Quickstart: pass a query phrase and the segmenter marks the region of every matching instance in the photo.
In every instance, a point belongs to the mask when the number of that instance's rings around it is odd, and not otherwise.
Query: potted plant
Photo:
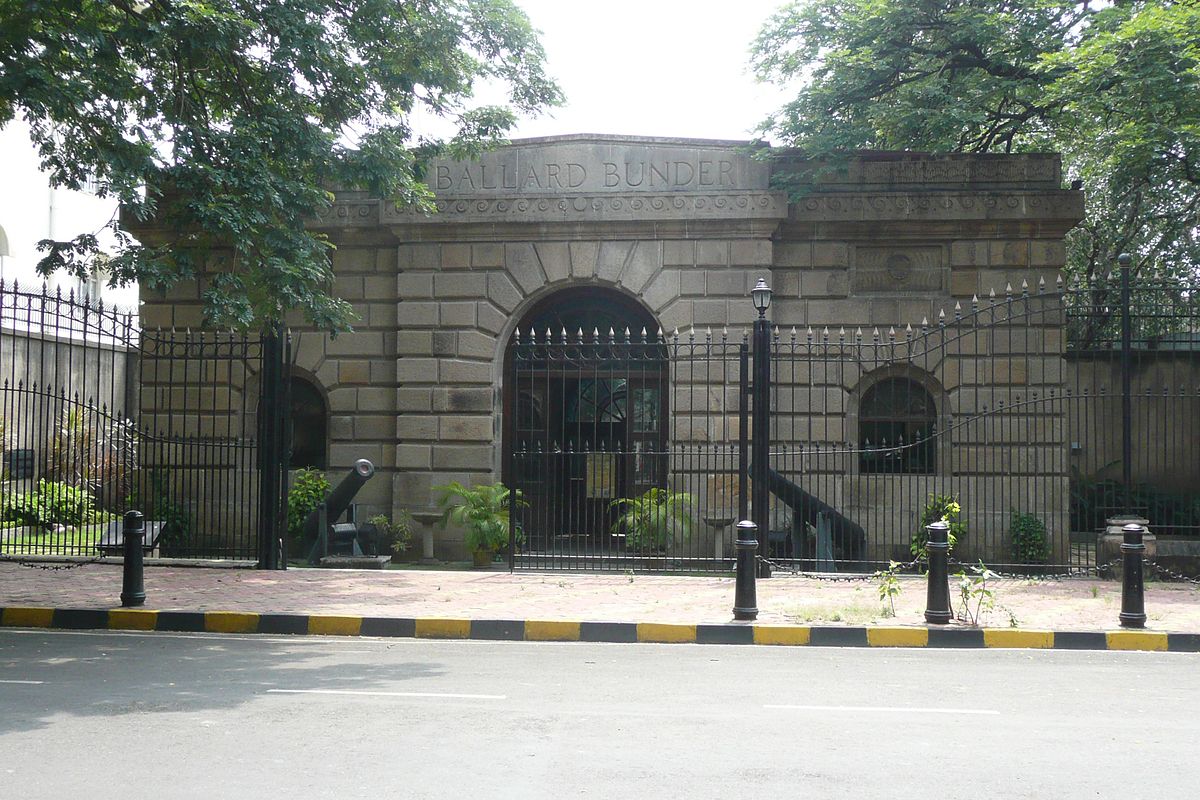
[[[409,512],[401,510],[393,519],[382,513],[369,518],[364,528],[378,555],[390,555],[393,563],[398,563],[405,560],[407,555],[412,551],[412,543],[413,533],[412,528],[413,520]]]
[[[691,508],[693,496],[684,492],[672,492],[664,488],[651,488],[637,498],[622,498],[612,502],[611,507],[621,509],[620,515],[611,527],[614,535],[624,535],[627,549],[660,551],[665,549],[669,540],[682,541],[690,535],[692,528]]]
[[[438,501],[445,510],[440,522],[442,529],[452,522],[465,528],[467,548],[472,552],[475,567],[485,567],[491,563],[497,551],[509,544],[509,526],[510,490],[501,483],[480,485],[470,488],[456,481],[434,488],[442,493]],[[518,490],[516,497],[517,505],[525,505]],[[523,539],[519,525],[516,531],[517,543]]]

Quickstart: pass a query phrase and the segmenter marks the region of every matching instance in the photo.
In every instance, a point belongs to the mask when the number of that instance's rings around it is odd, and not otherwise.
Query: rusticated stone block
[[[569,248],[572,278],[587,280],[595,275],[599,246],[599,242],[571,242]]]
[[[439,362],[438,377],[442,383],[451,384],[490,384],[492,380],[492,364],[485,362],[468,361],[444,359]]]
[[[507,272],[519,285],[526,295],[531,294],[546,283],[546,279],[543,273],[532,243],[505,244],[505,268]]]
[[[433,389],[428,387],[423,388],[417,387],[401,387],[396,390],[396,409],[400,412],[429,412],[432,408]]]
[[[488,442],[493,440],[495,435],[493,416],[466,416],[448,415],[441,418],[439,432],[441,441],[465,441]]]
[[[474,445],[440,444],[433,452],[433,468],[440,470],[460,469],[473,470],[485,470],[491,468],[493,445]]]
[[[729,241],[711,241],[703,240],[697,242],[696,261],[697,265],[708,265],[721,266],[730,264],[729,249]]]
[[[476,305],[477,319],[477,324],[483,330],[494,334],[498,334],[503,331],[510,317],[505,312],[488,302],[483,302]]]
[[[818,267],[843,267],[849,265],[849,248],[846,242],[823,242],[819,241],[813,243],[812,265]]]
[[[695,242],[686,240],[682,241],[668,240],[663,243],[664,253],[664,264],[674,266],[692,266],[696,263],[695,250]]]
[[[767,239],[754,239],[752,240],[736,240],[731,243],[731,262],[737,266],[764,266],[772,264],[772,242]]]
[[[437,359],[431,358],[404,357],[397,360],[396,367],[397,381],[401,383],[432,383],[437,381]]]
[[[434,276],[434,296],[438,298],[462,298],[466,297],[475,298],[484,297],[487,293],[489,276],[484,273],[461,272],[457,273],[445,273]]]
[[[395,466],[400,469],[420,469],[427,470],[431,468],[433,447],[427,444],[397,444],[395,448]]]
[[[338,382],[341,384],[365,384],[370,382],[370,367],[369,362],[363,361],[343,361],[338,362]]]
[[[395,417],[395,428],[394,433],[397,438],[410,441],[432,441],[437,439],[438,417],[430,416],[419,416],[406,414]]]
[[[445,270],[458,270],[471,268],[471,245],[463,243],[448,243],[442,245],[441,268]]]
[[[457,301],[440,303],[439,314],[440,324],[444,327],[470,327],[476,325],[476,303],[472,301]]]
[[[548,280],[553,283],[569,279],[571,262],[569,248],[567,242],[537,242],[535,246],[539,260]]]
[[[472,244],[472,266],[477,269],[486,268],[498,268],[504,265],[504,249],[502,244]]]
[[[397,342],[396,351],[399,355],[429,356],[433,354],[432,343],[434,332],[426,330],[401,330],[396,333]]]
[[[493,408],[493,391],[491,387],[484,388],[465,387],[461,388],[438,388],[433,391],[433,410],[437,412],[491,412]]]

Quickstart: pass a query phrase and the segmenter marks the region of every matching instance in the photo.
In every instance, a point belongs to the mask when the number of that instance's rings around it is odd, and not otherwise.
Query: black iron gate
[[[1122,290],[1119,278],[1096,280],[1085,290],[1012,287],[959,303],[918,324],[877,329],[775,328],[771,331],[768,465],[761,485],[768,497],[754,510],[750,462],[748,338],[722,331],[666,336],[625,331],[519,331],[510,345],[508,380],[518,400],[507,412],[505,477],[527,503],[515,514],[515,567],[725,572],[733,568],[735,521],[751,516],[760,522],[760,553],[777,564],[804,570],[869,571],[919,554],[926,523],[945,516],[951,524],[956,560],[1024,571],[1086,570],[1108,560],[1104,534],[1108,518],[1126,513],[1144,518],[1161,539],[1200,542],[1200,322],[1195,288],[1185,281],[1128,277]]]
[[[285,333],[261,336],[208,331],[139,330],[134,314],[72,295],[0,285],[0,446],[3,450],[0,489],[0,553],[9,556],[96,556],[120,553],[120,514],[129,509],[143,512],[153,555],[165,557],[248,560],[270,569],[282,565],[279,550],[286,487],[289,344]]]

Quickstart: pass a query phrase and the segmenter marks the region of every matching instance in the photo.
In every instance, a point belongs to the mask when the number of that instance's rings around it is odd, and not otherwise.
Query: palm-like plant
[[[494,552],[509,543],[509,526],[510,490],[502,483],[480,485],[469,488],[459,482],[455,481],[446,485],[433,487],[442,493],[438,500],[440,506],[446,508],[439,525],[444,528],[451,523],[463,526],[466,531],[466,545],[473,552]],[[516,501],[517,505],[526,505],[517,490]],[[521,541],[521,529],[517,527],[517,542]]]
[[[659,549],[664,547],[673,535],[689,536],[692,528],[691,508],[694,498],[686,492],[672,492],[664,488],[651,488],[637,498],[622,498],[612,502],[612,507],[621,509],[621,513],[612,526],[612,533],[625,535],[627,546],[634,549]]]

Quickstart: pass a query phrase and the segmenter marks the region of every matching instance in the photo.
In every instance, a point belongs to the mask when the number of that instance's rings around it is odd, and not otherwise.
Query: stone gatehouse
[[[428,525],[438,483],[494,481],[502,477],[506,415],[518,413],[506,382],[506,346],[516,330],[559,318],[599,320],[665,334],[729,330],[738,337],[756,316],[747,294],[760,276],[775,290],[769,316],[777,326],[855,331],[916,328],[995,290],[1054,281],[1065,260],[1063,235],[1082,218],[1083,193],[1064,189],[1058,156],[1041,154],[973,156],[862,152],[792,195],[773,188],[773,174],[802,172],[808,165],[795,154],[756,150],[746,142],[580,135],[518,141],[470,163],[435,162],[427,172],[438,213],[417,214],[360,193],[339,193],[331,210],[313,225],[334,240],[335,293],[353,304],[361,319],[353,333],[331,339],[313,332],[298,333],[297,374],[307,416],[297,431],[301,461],[338,471],[365,456],[382,469],[358,498],[371,512],[409,509]],[[1006,348],[1023,357],[1003,369],[927,364],[931,395],[965,393],[985,383],[1048,392],[1062,387],[1062,322],[1052,322]],[[1066,427],[1060,417],[1038,428],[1036,466],[1021,470],[984,452],[997,442],[984,440],[940,460],[938,469],[1006,480],[1023,471],[1057,480],[1045,512],[1061,515],[1066,476]],[[861,370],[831,383],[820,440],[854,440],[866,373]],[[148,325],[198,325],[202,287],[192,283],[160,296],[144,293],[143,320]],[[438,557],[461,555],[460,534],[437,530],[431,541]],[[840,503],[852,507],[863,492],[846,483]],[[939,417],[950,415],[936,395]]]

